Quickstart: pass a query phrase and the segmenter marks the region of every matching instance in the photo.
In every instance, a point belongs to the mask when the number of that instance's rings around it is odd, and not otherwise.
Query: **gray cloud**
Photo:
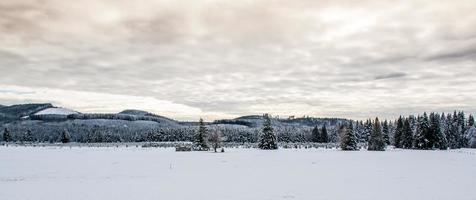
[[[407,74],[406,73],[398,72],[394,72],[396,73],[391,73],[382,75],[378,75],[373,79],[378,80],[385,79],[398,78],[407,76]]]
[[[0,74],[0,85],[7,87],[45,88],[111,94],[128,95],[137,102],[134,96],[149,97],[201,109],[197,115],[230,116],[268,112],[283,115],[305,115],[358,118],[376,115],[391,117],[404,113],[425,111],[429,109],[444,110],[467,108],[469,112],[474,112],[475,92],[467,87],[476,82],[474,47],[476,36],[476,3],[471,0],[433,2],[428,0],[419,0],[408,2],[380,1],[317,1],[305,0],[295,1],[273,0],[243,1],[196,1],[174,2],[159,0],[149,0],[145,3],[119,0],[78,1],[48,0],[7,0],[0,3]],[[0,103],[34,101],[35,96],[22,97],[20,93],[16,97],[0,98]],[[57,101],[58,97],[51,97],[51,101]]]

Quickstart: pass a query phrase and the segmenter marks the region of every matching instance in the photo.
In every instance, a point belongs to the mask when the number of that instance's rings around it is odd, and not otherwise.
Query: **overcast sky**
[[[388,118],[427,111],[450,111],[458,108],[476,114],[476,0],[414,0],[410,1],[300,0],[134,0],[0,0],[0,105],[33,102],[51,102],[57,106],[72,108],[81,112],[115,112],[128,108],[141,109],[182,120],[196,120],[199,116],[209,120],[268,112],[275,115],[307,115],[319,117],[342,117],[358,119],[377,116]]]

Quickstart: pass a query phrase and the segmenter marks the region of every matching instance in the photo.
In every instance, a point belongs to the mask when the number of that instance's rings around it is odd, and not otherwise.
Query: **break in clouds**
[[[320,117],[343,117],[359,119],[374,116],[392,118],[398,115],[431,111],[446,112],[458,109],[476,113],[476,6],[475,0],[355,1],[350,0],[330,1],[317,1],[257,0],[249,1],[219,0],[184,1],[152,0],[129,1],[123,0],[97,0],[75,1],[53,0],[1,0],[0,5],[0,105],[31,102],[47,102],[85,112],[115,112],[128,108],[142,109],[178,119],[195,120],[200,116],[211,119],[269,112],[276,115],[308,115]]]

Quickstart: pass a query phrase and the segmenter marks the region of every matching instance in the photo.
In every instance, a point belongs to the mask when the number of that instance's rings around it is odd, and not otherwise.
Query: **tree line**
[[[109,142],[136,142],[191,141],[197,144],[205,144],[211,141],[230,142],[255,143],[262,149],[277,149],[277,142],[302,142],[325,143],[339,143],[342,150],[359,150],[362,146],[370,150],[384,150],[387,145],[392,145],[396,148],[415,149],[439,149],[471,147],[476,147],[476,130],[474,117],[470,114],[467,119],[463,111],[451,113],[452,114],[426,113],[419,115],[401,116],[394,121],[385,120],[381,122],[378,118],[372,120],[358,121],[349,120],[329,127],[325,124],[311,128],[307,126],[273,126],[271,118],[268,114],[263,115],[263,127],[252,128],[236,125],[208,125],[201,120],[197,126],[168,127],[157,129],[143,128],[134,130],[132,125],[122,127],[118,126],[106,127],[96,125],[92,127],[81,124],[70,123],[68,127],[60,126],[42,126],[36,129],[31,129],[23,123],[19,123],[23,126],[11,126],[13,132],[8,127],[4,128],[1,140],[8,142],[76,142],[86,143]],[[204,145],[199,148],[207,149],[208,145]]]

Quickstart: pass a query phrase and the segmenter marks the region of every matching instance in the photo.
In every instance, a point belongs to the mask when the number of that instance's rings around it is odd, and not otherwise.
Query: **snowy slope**
[[[56,107],[52,108],[48,108],[40,111],[34,114],[35,115],[63,115],[78,114],[79,112],[74,111],[70,109],[65,108],[61,108]]]
[[[476,177],[476,152],[472,150],[434,151],[394,150],[383,152],[370,152],[366,151],[346,152],[333,150],[313,149],[266,151],[251,149],[227,149],[227,153],[219,154],[207,152],[176,152],[172,149],[110,147],[106,148],[10,147],[0,146],[0,199],[17,200],[23,199],[80,200],[105,200],[109,199],[120,200],[131,199],[142,200],[153,199],[176,200],[196,199],[219,200],[293,200],[371,200],[375,199],[396,200],[472,200],[476,195],[474,184]]]

